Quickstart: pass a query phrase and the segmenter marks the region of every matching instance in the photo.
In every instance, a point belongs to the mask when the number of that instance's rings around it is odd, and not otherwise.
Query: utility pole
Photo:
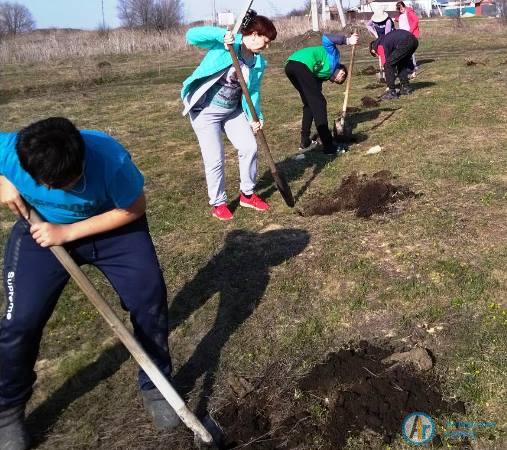
[[[341,24],[343,28],[346,26],[346,21],[345,16],[344,14],[341,0],[335,0],[335,3],[337,7],[338,12],[340,19]]]
[[[216,4],[216,0],[213,0],[212,4],[213,8],[212,17],[212,21],[213,25],[216,25],[217,19],[216,21],[217,17]]]
[[[104,7],[104,0],[101,0],[102,14],[102,24],[104,31],[106,28],[105,20]]]
[[[312,26],[312,30],[318,32],[319,30],[318,15],[318,11],[317,0],[311,0],[311,8]]]

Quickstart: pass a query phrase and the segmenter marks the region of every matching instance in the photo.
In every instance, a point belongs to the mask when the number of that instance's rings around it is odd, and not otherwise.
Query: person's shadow
[[[184,398],[191,392],[199,378],[205,374],[196,412],[200,417],[206,413],[209,398],[213,392],[216,371],[219,364],[222,349],[232,335],[253,313],[261,301],[269,282],[271,268],[280,264],[301,253],[308,244],[310,238],[306,231],[298,229],[282,229],[263,233],[257,233],[241,230],[233,231],[227,235],[223,249],[210,260],[207,265],[200,269],[194,278],[184,286],[171,303],[169,313],[169,323],[171,331],[184,322],[190,315],[218,293],[220,298],[218,309],[213,326],[202,339],[191,356],[176,373],[173,379],[176,387]]]
[[[10,97],[10,96],[6,90],[4,90],[0,89],[0,105],[9,103]]]
[[[294,200],[297,202],[310,186],[326,166],[336,159],[340,155],[325,155],[321,150],[320,144],[315,150],[304,152],[304,158],[297,159],[298,153],[296,152],[276,164],[278,173],[285,177],[289,184],[302,178],[308,170],[311,170],[311,174],[304,184],[299,188],[297,192],[293,192]],[[270,198],[277,189],[270,171],[268,168],[260,177],[256,185],[256,191],[265,199]],[[368,138],[362,133],[354,133],[348,140],[336,140],[341,144],[343,148],[348,151],[350,144],[362,142]],[[232,203],[233,208],[239,200],[237,200]]]
[[[114,375],[129,358],[129,353],[125,347],[120,343],[116,343],[102,353],[96,361],[85,367],[69,379],[28,415],[27,420],[27,426],[34,439],[33,445],[39,445],[47,439],[46,433],[54,426],[62,412],[77,399],[91,391],[104,380]]]
[[[337,157],[324,155],[320,150],[314,151],[308,151],[304,153],[304,159],[294,159],[298,154],[296,153],[277,163],[277,171],[286,178],[289,184],[302,178],[305,174],[307,170],[312,170],[311,174],[307,181],[299,188],[297,192],[293,192],[293,196],[296,203],[315,179],[329,163],[330,163]],[[260,177],[256,186],[256,190],[262,198],[266,199],[270,198],[277,189],[272,176],[270,170],[266,170]]]

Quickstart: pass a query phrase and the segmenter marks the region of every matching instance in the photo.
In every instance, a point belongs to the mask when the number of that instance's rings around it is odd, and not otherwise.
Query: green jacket
[[[227,29],[208,26],[190,28],[186,35],[187,42],[198,47],[208,50],[198,67],[194,71],[184,82],[181,94],[182,99],[190,95],[202,84],[208,79],[214,75],[226,69],[232,65],[232,59],[228,50],[225,49],[223,41]],[[253,103],[260,120],[263,120],[263,116],[260,106],[260,88],[262,79],[267,63],[265,59],[258,53],[255,57],[255,64],[250,70],[249,79],[246,80]],[[234,51],[239,55],[242,39],[241,35],[235,35]],[[242,98],[242,107],[249,120],[253,120],[244,96]]]
[[[323,80],[329,80],[332,75],[340,63],[340,53],[335,45],[344,45],[348,41],[344,35],[332,33],[327,33],[322,36],[322,46],[307,47],[298,50],[289,56],[288,61],[296,61],[306,65],[316,78]]]

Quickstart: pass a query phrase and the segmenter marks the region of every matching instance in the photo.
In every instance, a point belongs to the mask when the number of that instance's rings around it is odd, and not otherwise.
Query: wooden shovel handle
[[[351,57],[348,70],[348,76],[346,82],[346,87],[344,96],[344,100],[342,112],[341,123],[342,127],[344,127],[346,114],[347,110],[349,95],[351,84],[353,70],[355,54],[356,49],[356,45],[353,45],[351,51]]]
[[[240,63],[232,45],[229,45],[228,48],[243,94],[245,98],[254,122],[260,122],[259,118],[254,105],[241,69]],[[261,148],[266,156],[269,168],[272,173],[277,173],[277,169],[264,133],[262,129],[259,129],[256,134]]]

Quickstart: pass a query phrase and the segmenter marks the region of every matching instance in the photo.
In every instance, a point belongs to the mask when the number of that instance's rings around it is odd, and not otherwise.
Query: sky
[[[102,22],[101,0],[10,0],[24,5],[30,10],[36,22],[38,28],[47,28],[51,27],[93,29],[97,28]],[[291,10],[302,6],[305,0],[254,0],[253,8],[261,14],[269,16],[286,13]],[[183,0],[184,18],[186,22],[203,19],[211,17],[213,8],[213,0]],[[116,8],[117,0],[104,0],[104,12],[106,24],[110,27],[119,27]],[[229,10],[237,12],[241,9],[244,0],[215,0],[218,12]]]

